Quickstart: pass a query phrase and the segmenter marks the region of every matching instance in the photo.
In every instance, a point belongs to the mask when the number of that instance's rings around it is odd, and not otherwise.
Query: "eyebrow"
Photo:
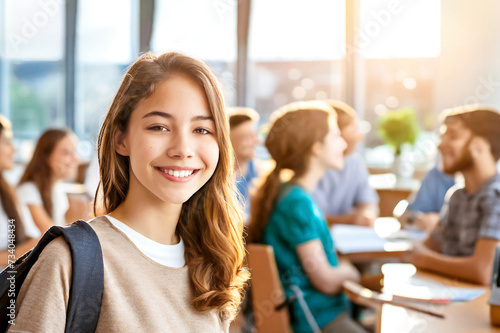
[[[175,118],[172,114],[160,111],[152,111],[142,117],[143,119],[149,117],[155,116],[159,116],[168,119],[175,119]],[[206,120],[214,121],[214,118],[211,116],[200,115],[192,118],[191,117],[191,121],[195,121]]]

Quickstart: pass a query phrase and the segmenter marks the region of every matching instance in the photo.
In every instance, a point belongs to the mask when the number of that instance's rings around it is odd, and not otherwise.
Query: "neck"
[[[306,173],[301,176],[291,178],[293,182],[303,187],[307,192],[311,193],[317,185],[325,173],[325,169],[318,163],[313,159],[311,159],[309,167]]]
[[[175,232],[182,208],[182,204],[172,204],[164,202],[147,190],[137,181],[131,181],[126,199],[109,215],[119,220],[134,230],[148,238],[162,244],[173,245],[178,243],[179,239]]]
[[[493,161],[492,163],[476,163],[470,168],[466,170],[462,171],[464,179],[466,192],[471,194],[476,193],[485,182],[496,174],[496,165]]]

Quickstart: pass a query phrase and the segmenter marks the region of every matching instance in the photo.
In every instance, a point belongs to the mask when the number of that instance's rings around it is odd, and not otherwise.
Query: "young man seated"
[[[241,195],[240,199],[245,208],[246,215],[250,214],[249,213],[250,196],[249,191],[253,186],[252,182],[258,175],[257,169],[254,160],[256,156],[256,148],[258,144],[258,138],[255,127],[259,119],[258,113],[253,109],[245,107],[234,107],[228,109],[230,129],[230,138],[235,154],[236,160],[235,167],[237,187]]]
[[[337,121],[342,137],[347,142],[347,147],[344,153],[344,166],[342,170],[328,170],[324,175],[313,192],[313,196],[326,218],[328,225],[339,224],[373,225],[374,221],[378,216],[378,203],[379,199],[377,194],[370,186],[368,182],[368,172],[361,155],[356,152],[356,148],[363,139],[363,134],[358,130],[359,124],[357,115],[354,109],[345,103],[334,100],[328,100],[328,104],[334,108],[337,114]]]
[[[443,207],[439,222],[425,243],[415,246],[409,261],[418,267],[477,283],[487,285],[490,281],[495,249],[500,238],[500,176],[495,167],[500,155],[500,114],[495,110],[486,107],[470,106],[450,110],[445,113],[444,125],[439,149],[442,155],[443,169],[447,174],[461,173],[464,178],[464,188],[452,188],[453,193]]]

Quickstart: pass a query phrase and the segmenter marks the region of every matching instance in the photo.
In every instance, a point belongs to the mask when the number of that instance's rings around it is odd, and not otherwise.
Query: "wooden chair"
[[[288,303],[297,300],[308,319],[310,325],[314,332],[319,332],[319,329],[303,298],[302,293],[299,288],[295,286],[290,286],[296,296],[287,300],[280,280],[272,246],[256,244],[250,244],[247,246],[248,254],[248,264],[252,275],[251,286],[252,299],[253,299],[254,322],[258,333],[272,333],[277,332],[292,333],[293,331],[290,325],[290,319],[287,307]]]

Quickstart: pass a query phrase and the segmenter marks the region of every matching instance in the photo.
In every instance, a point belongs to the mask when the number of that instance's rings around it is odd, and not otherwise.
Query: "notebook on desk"
[[[401,251],[406,251],[411,249],[411,244],[426,237],[427,233],[402,231],[391,226],[392,230],[377,230],[377,223],[374,227],[351,225],[334,225],[331,229],[331,234],[336,248],[340,253],[345,254],[368,252]],[[388,224],[387,218],[383,218],[384,220],[377,219],[376,223],[380,221],[379,225]]]
[[[472,288],[454,287],[448,286],[425,277],[417,276],[413,276],[406,278],[401,278],[389,279],[385,278],[383,292],[394,295],[394,299],[439,304],[446,304],[452,302],[462,302],[471,301],[481,296],[486,292],[486,288]]]

